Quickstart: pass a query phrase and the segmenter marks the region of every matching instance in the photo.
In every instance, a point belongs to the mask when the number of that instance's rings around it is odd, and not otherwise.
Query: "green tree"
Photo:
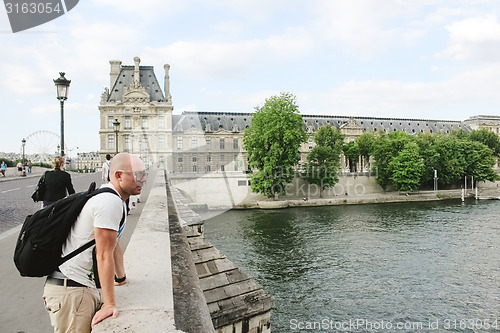
[[[338,130],[330,126],[322,126],[314,136],[314,140],[316,144],[312,149],[307,158],[306,171],[305,178],[309,183],[319,185],[320,189],[320,197],[323,197],[323,189],[329,187],[333,187],[338,181],[338,170],[340,166],[340,155],[344,138],[344,135]]]
[[[359,147],[355,141],[351,141],[349,142],[344,144],[342,149],[347,160],[350,168],[350,171],[353,172],[355,171],[356,163],[356,161],[358,161],[360,155],[359,151]]]
[[[390,167],[392,174],[391,178],[396,189],[403,191],[413,192],[419,189],[422,175],[424,170],[424,165],[421,157],[419,153],[419,146],[414,142],[408,142],[400,153],[391,160]]]
[[[463,152],[463,144],[466,140],[462,137],[458,137],[451,135],[449,136],[444,136],[438,137],[435,143],[436,145],[436,152],[439,154],[439,158],[437,162],[436,169],[438,170],[439,182],[441,184],[447,185],[460,183],[465,175],[466,171],[466,161]]]
[[[270,197],[286,193],[286,184],[292,181],[294,176],[294,166],[298,164],[300,158],[299,147],[306,139],[306,134],[295,96],[288,93],[282,93],[278,96],[273,96],[267,99],[262,107],[255,107],[256,113],[253,114],[251,127],[247,128],[244,133],[244,147],[248,153],[249,165],[256,170],[251,176],[251,187],[253,192],[262,193]]]
[[[440,133],[433,134],[429,133],[418,133],[414,139],[419,148],[420,156],[422,157],[424,164],[424,169],[421,178],[421,185],[427,184],[428,185],[432,185],[434,181],[434,170],[437,170],[440,157],[436,147],[436,142],[437,138],[443,135]]]
[[[495,164],[495,158],[490,148],[486,145],[476,141],[464,141],[462,145],[466,163],[465,172],[465,176],[473,176],[475,181],[494,181],[499,179],[498,174],[492,169]]]
[[[365,161],[365,165],[369,165],[370,157],[373,153],[374,145],[375,138],[373,133],[364,133],[356,139],[356,142],[359,149],[359,153]]]
[[[493,132],[486,129],[481,129],[483,130],[478,130],[472,131],[469,135],[469,139],[475,141],[479,142],[487,146],[491,149],[493,155],[497,157],[500,157],[500,140],[498,135]]]
[[[377,182],[385,191],[391,180],[392,174],[391,163],[390,165],[391,160],[399,154],[410,140],[410,139],[406,133],[402,131],[395,131],[388,134],[384,134],[380,136],[374,141],[373,152],[377,174]]]

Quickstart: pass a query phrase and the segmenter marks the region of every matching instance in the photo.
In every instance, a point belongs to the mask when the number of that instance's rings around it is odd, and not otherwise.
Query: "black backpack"
[[[89,187],[88,191],[73,194],[59,200],[27,217],[24,222],[18,237],[14,254],[14,261],[17,268],[22,276],[33,277],[42,277],[50,274],[57,269],[59,265],[72,258],[95,244],[95,240],[90,241],[61,259],[62,247],[67,238],[72,226],[86,203],[92,197],[100,193],[107,192],[117,194],[112,188],[103,188],[95,190],[96,185],[93,181]]]

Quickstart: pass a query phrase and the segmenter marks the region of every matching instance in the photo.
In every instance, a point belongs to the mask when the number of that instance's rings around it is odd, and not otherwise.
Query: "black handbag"
[[[39,180],[34,192],[31,197],[35,203],[36,202],[43,201],[45,194],[46,189],[45,184],[45,172]]]

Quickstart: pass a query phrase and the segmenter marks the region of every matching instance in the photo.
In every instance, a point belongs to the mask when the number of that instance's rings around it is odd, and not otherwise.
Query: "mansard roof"
[[[317,115],[306,115],[302,115],[305,129],[308,130],[317,131],[319,127],[326,125],[335,126],[338,130],[344,125],[349,123],[351,119],[362,128],[363,132],[388,132],[399,130],[404,131],[409,134],[415,134],[421,132],[441,132],[447,135],[452,131],[461,129],[467,131],[471,130],[469,126],[460,121],[420,119],[388,118],[362,117],[339,116]],[[252,114],[248,113],[224,112],[198,112],[186,111],[179,115],[173,115],[173,127],[174,131],[181,132],[191,129],[201,131],[216,132],[220,130],[224,130],[230,132],[242,132],[247,127],[251,125]]]
[[[196,112],[186,111],[182,113],[182,115],[173,117],[173,130],[182,132],[190,129],[194,129],[206,132],[216,132],[222,130],[230,132],[241,132],[251,125],[251,119],[252,115],[249,113],[221,112]]]
[[[430,133],[440,132],[448,134],[452,131],[461,129],[470,132],[470,128],[461,121],[418,119],[390,118],[360,117],[337,116],[319,115],[302,115],[306,129],[311,127],[315,131],[320,127],[324,125],[334,126],[339,129],[344,124],[348,123],[350,119],[354,119],[357,124],[363,129],[363,132],[379,132],[404,131],[409,134],[415,134],[421,132],[432,132]]]
[[[159,84],[154,72],[153,66],[139,66],[140,80],[141,85],[145,88],[150,97],[150,102],[166,102],[163,92]],[[130,66],[122,65],[120,72],[110,92],[108,102],[112,102],[123,101],[123,96],[127,87],[132,86],[134,81],[134,66]]]

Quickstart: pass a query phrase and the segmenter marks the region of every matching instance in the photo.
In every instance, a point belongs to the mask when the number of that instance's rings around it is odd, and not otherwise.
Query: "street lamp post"
[[[116,152],[117,155],[118,153],[118,135],[120,124],[116,118],[115,121],[114,120],[113,125],[115,133]]]
[[[52,80],[56,86],[57,90],[57,98],[60,102],[61,124],[60,123],[61,130],[60,136],[61,144],[60,142],[61,151],[61,155],[63,158],[65,154],[64,151],[64,101],[67,100],[69,86],[72,80],[66,80],[64,72],[60,72],[60,78]]]
[[[22,146],[23,152],[22,159],[23,163],[22,161],[23,165],[25,162],[25,148],[26,140],[24,137],[22,140]]]

